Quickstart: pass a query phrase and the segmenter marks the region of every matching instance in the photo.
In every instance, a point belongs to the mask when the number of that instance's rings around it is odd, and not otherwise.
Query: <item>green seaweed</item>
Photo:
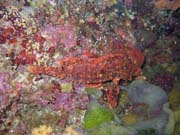
[[[169,107],[169,103],[168,102],[163,105],[163,109],[169,116],[169,120],[167,125],[166,126],[164,133],[166,135],[172,135],[175,128],[175,117],[174,113]]]
[[[92,103],[91,101],[88,109],[86,113],[85,112],[84,121],[84,127],[85,129],[89,129],[94,128],[105,122],[108,122],[113,120],[114,116],[112,112],[108,109],[101,106],[98,102],[94,101],[92,101]]]
[[[90,132],[86,135],[130,135],[132,133],[131,129],[124,127],[119,124],[115,122],[107,122],[109,123],[104,123],[100,125],[100,126],[96,128],[91,132]]]
[[[86,89],[87,93],[94,97],[96,99],[98,99],[102,96],[102,92],[97,88],[86,88],[85,91]]]
[[[180,109],[180,99],[179,101],[180,97],[180,83],[178,82],[173,84],[175,85],[174,86],[172,90],[169,94],[169,99],[170,105],[173,111],[176,111]]]
[[[174,112],[175,118],[176,124],[175,122],[175,127],[174,134],[172,135],[180,135],[180,125],[179,127],[180,123],[180,109]]]

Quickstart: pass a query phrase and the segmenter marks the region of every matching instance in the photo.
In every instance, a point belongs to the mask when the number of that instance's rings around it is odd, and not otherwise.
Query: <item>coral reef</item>
[[[180,59],[179,54],[180,20],[180,5],[179,0],[83,0],[0,0],[0,134],[5,135],[32,135],[36,134],[55,135],[67,135],[71,134],[78,135],[105,135],[179,135],[179,103]]]

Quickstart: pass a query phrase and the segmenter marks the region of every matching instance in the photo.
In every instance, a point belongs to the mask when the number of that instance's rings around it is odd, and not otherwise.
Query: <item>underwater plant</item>
[[[89,105],[88,109],[85,114],[84,119],[84,128],[87,129],[91,129],[96,127],[102,124],[103,123],[107,122],[112,121],[114,117],[112,112],[106,108],[101,106],[97,101],[91,101]]]

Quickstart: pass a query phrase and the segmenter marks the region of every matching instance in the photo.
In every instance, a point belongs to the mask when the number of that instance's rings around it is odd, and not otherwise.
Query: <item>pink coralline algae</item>
[[[88,99],[87,95],[75,93],[76,92],[69,93],[64,92],[57,94],[55,98],[56,99],[53,104],[50,105],[53,110],[62,110],[66,112],[72,112],[70,111],[78,109],[82,110],[86,109],[88,104]]]
[[[0,73],[0,91],[5,91],[10,89],[10,85],[7,83],[9,82],[7,82],[9,77],[7,73]]]
[[[2,106],[6,106],[9,102],[8,98],[9,98],[7,94],[3,93],[0,93],[0,108],[2,108]]]
[[[155,76],[154,80],[152,82],[157,85],[161,87],[162,88],[167,92],[171,91],[173,87],[174,78],[172,74],[168,73],[163,73],[163,74]]]
[[[131,7],[133,3],[133,0],[122,0],[126,6]]]
[[[74,27],[68,24],[64,24],[66,25],[56,26],[50,26],[48,25],[44,27],[45,28],[41,30],[40,33],[48,42],[49,40],[49,42],[51,46],[56,46],[60,44],[63,44],[66,50],[67,48],[68,50],[72,47],[76,46],[77,45],[77,41],[78,37],[75,32]]]
[[[80,93],[75,91],[69,92],[61,92],[61,91],[56,89],[56,88],[51,89],[53,90],[47,89],[49,90],[40,90],[32,94],[28,100],[29,103],[33,103],[42,106],[50,107],[52,110],[59,111],[67,112],[72,113],[77,110],[85,110],[87,108],[88,102],[88,98],[87,94]]]

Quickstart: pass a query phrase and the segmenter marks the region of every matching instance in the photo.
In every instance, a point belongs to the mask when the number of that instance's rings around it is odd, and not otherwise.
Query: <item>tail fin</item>
[[[61,74],[59,73],[61,72],[58,67],[51,67],[39,66],[35,66],[31,65],[27,67],[27,69],[30,73],[38,75],[36,74],[43,74],[56,77],[63,78]]]

